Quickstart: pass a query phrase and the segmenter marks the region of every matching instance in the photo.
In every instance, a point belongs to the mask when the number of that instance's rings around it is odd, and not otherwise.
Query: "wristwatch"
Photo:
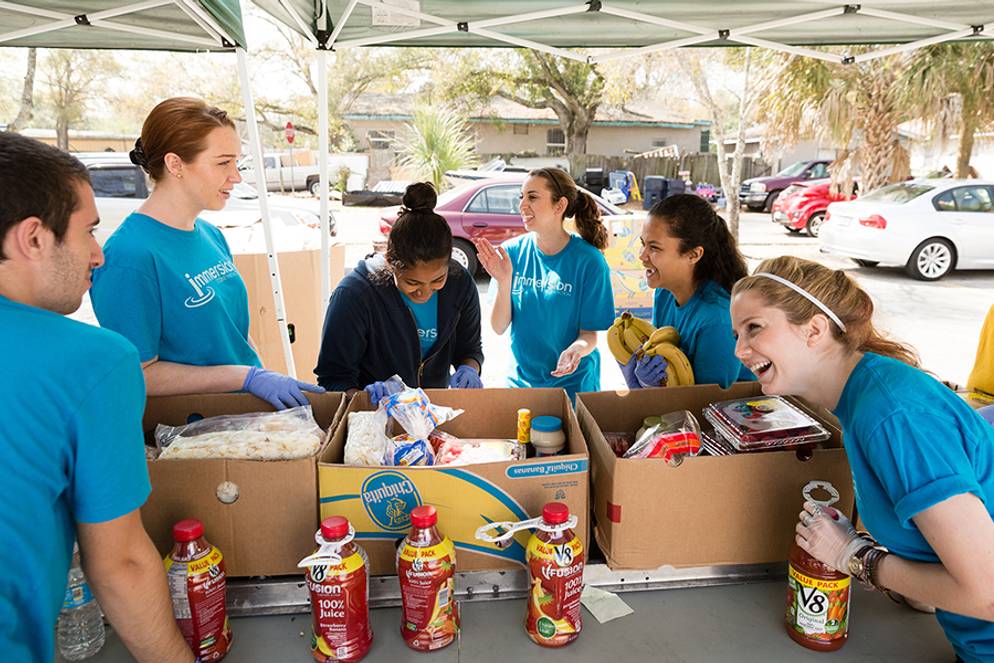
[[[848,573],[869,589],[884,590],[878,583],[875,576],[880,560],[889,553],[882,549],[868,544],[852,555],[848,562]]]

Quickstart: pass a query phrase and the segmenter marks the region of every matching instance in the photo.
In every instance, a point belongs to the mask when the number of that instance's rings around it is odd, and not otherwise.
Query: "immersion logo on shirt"
[[[573,285],[563,281],[557,273],[553,272],[541,277],[528,277],[520,274],[516,274],[512,285],[512,294],[519,295],[527,288],[535,290],[560,293],[566,295],[572,295]]]
[[[210,267],[193,276],[188,273],[183,274],[196,293],[196,297],[188,297],[183,304],[188,308],[196,308],[206,305],[215,297],[215,289],[208,284],[217,281],[222,281],[236,273],[236,268],[230,260],[226,260]]]

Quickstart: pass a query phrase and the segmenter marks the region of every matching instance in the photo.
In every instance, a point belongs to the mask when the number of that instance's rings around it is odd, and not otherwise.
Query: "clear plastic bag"
[[[432,404],[423,390],[419,388],[408,388],[396,374],[386,382],[397,388],[396,392],[380,399],[378,409],[402,428],[405,433],[389,439],[383,461],[383,465],[430,465],[434,463],[435,452],[429,441],[429,436],[437,427],[461,414],[464,411]]]
[[[344,452],[344,463],[348,465],[372,465],[377,466],[381,464],[386,453],[389,439],[386,433],[387,419],[386,414],[383,410],[371,411],[353,412],[348,415],[348,432]]]
[[[700,426],[693,414],[688,411],[677,411],[660,416],[660,423],[652,426],[646,430],[624,454],[622,458],[661,458],[671,465],[679,465],[685,457],[698,455],[701,449]]]
[[[274,412],[262,412],[210,417],[183,426],[173,427],[160,424],[156,428],[154,436],[160,460],[192,458],[216,458],[258,460],[285,460],[310,457],[319,450],[324,434],[314,419],[311,405]]]

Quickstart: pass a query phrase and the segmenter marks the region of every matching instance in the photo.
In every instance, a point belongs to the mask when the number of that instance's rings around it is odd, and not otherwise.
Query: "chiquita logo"
[[[410,527],[410,510],[422,504],[421,497],[412,481],[402,474],[394,471],[384,471],[371,474],[363,483],[360,490],[360,498],[367,513],[373,523],[383,530],[393,532],[404,531]]]

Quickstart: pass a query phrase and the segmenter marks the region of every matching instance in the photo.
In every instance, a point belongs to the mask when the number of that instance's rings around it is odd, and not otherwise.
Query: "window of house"
[[[700,133],[700,144],[699,149],[700,153],[710,153],[710,129],[703,129]]]
[[[668,144],[666,139],[654,139],[652,142],[652,147],[657,148],[666,146]]]
[[[369,143],[371,149],[378,150],[383,150],[390,149],[395,137],[395,132],[391,130],[370,130],[367,135]]]
[[[513,135],[528,135],[529,131],[529,125],[525,124],[513,124]]]
[[[547,130],[546,152],[548,156],[559,156],[565,154],[566,142],[564,132],[559,128]]]
[[[139,167],[122,167],[118,168],[94,168],[89,171],[92,188],[96,197],[120,198],[143,198],[147,196],[144,174]]]

